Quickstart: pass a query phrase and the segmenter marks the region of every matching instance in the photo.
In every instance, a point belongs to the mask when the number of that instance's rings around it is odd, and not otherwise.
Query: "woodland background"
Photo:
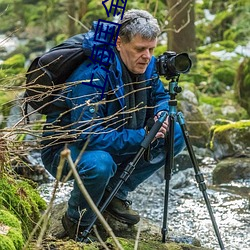
[[[228,118],[232,120],[247,119],[250,113],[250,105],[248,99],[250,88],[249,63],[250,50],[249,46],[250,30],[249,26],[250,18],[250,3],[246,0],[235,1],[231,0],[223,1],[217,0],[213,1],[209,0],[199,1],[189,0],[185,1],[143,0],[139,1],[127,1],[126,9],[136,8],[148,10],[158,19],[162,32],[159,38],[158,46],[155,51],[155,57],[168,50],[178,52],[188,52],[193,60],[193,67],[188,75],[182,76],[180,80],[189,82],[190,86],[194,84],[199,94],[199,103],[213,105],[213,111],[216,116],[226,118],[219,111],[221,107],[233,103],[237,108],[237,112],[228,114]],[[90,28],[94,20],[107,19],[107,15],[101,1],[51,0],[40,1],[24,0],[0,0],[1,25],[0,32],[4,37],[0,41],[0,61],[1,65],[0,78],[0,104],[4,104],[17,95],[18,90],[22,90],[25,80],[25,72],[30,62],[35,57],[74,34],[85,32]],[[10,105],[1,108],[3,116],[2,121],[2,128],[5,124],[4,120],[8,114]],[[18,39],[15,48],[11,50],[6,49],[8,42],[14,41]],[[5,85],[10,91],[6,92]]]

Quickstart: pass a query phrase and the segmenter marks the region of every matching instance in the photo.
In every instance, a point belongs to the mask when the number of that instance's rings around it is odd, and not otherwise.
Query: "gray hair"
[[[123,40],[126,43],[130,42],[135,35],[139,35],[143,38],[149,40],[151,40],[156,39],[160,32],[160,29],[157,21],[149,12],[142,10],[131,9],[124,13],[123,19],[118,22],[121,24],[120,32],[119,30],[119,35]]]

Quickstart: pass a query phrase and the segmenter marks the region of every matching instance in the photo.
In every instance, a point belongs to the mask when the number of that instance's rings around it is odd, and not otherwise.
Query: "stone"
[[[233,157],[241,156],[250,157],[250,120],[241,120],[243,121],[233,122],[223,125],[216,125],[211,128],[211,132],[210,134],[211,138],[209,147],[213,152],[215,160],[220,160],[229,157]]]
[[[245,179],[250,179],[250,158],[243,157],[239,158],[233,158],[229,157],[219,162],[216,166],[213,172],[213,183],[216,184],[227,183],[234,180]]]

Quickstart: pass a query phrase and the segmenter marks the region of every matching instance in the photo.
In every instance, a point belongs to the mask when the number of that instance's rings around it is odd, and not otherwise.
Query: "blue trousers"
[[[112,155],[107,152],[99,150],[95,150],[91,151],[85,151],[77,165],[77,170],[83,183],[96,205],[99,204],[106,189],[110,191],[116,186],[120,179],[120,176],[124,169],[130,161],[132,161],[135,155],[119,156]],[[153,174],[157,170],[165,165],[166,150],[164,146],[164,139],[158,139],[151,150],[151,160],[146,162],[142,156],[134,170],[126,182],[122,185],[117,194],[116,197],[125,200],[129,192],[133,191],[140,184]],[[80,191],[76,182],[74,182],[74,186],[68,203],[68,216],[77,222],[81,216],[80,217],[80,212],[86,209],[86,210],[81,220],[81,226],[87,226],[93,221],[94,214]],[[45,168],[54,176],[56,176],[57,169],[59,162],[61,149],[53,150],[53,146],[42,151],[42,158]],[[174,151],[175,156],[184,149],[185,143],[179,124],[175,122]],[[68,146],[71,152],[71,156],[74,162],[76,160],[81,150],[73,143]],[[66,162],[63,171],[63,175],[67,175],[70,168]]]

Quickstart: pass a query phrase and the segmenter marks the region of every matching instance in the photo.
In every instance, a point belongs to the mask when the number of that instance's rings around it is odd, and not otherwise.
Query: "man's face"
[[[145,72],[153,54],[154,48],[155,48],[157,43],[157,39],[149,40],[143,39],[140,35],[136,35],[130,42],[126,43],[125,44],[119,36],[118,35],[117,44],[117,49],[120,53],[121,58],[129,70],[130,71],[135,74],[142,74]]]

